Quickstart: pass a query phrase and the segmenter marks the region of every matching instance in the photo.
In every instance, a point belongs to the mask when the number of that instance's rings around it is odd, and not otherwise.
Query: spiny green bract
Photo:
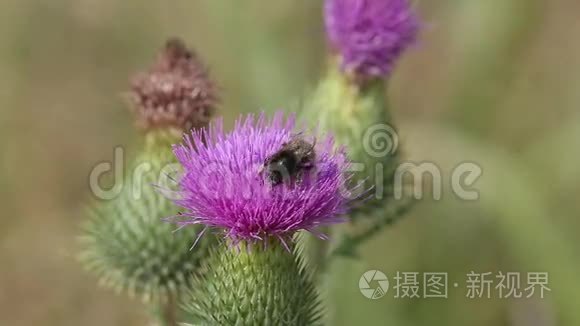
[[[351,179],[353,188],[367,191],[362,202],[354,203],[348,214],[351,226],[335,226],[330,231],[334,240],[331,244],[310,241],[305,242],[307,251],[320,270],[324,269],[324,258],[330,255],[357,256],[357,247],[387,226],[400,219],[413,203],[405,198],[394,198],[396,188],[405,186],[396,182],[396,175],[404,172],[399,167],[400,157],[399,138],[390,113],[386,96],[386,79],[374,79],[359,83],[353,76],[342,72],[336,58],[330,58],[327,72],[307,101],[300,115],[305,121],[315,121],[317,127],[334,135],[337,144],[345,146],[354,173]]]
[[[97,203],[89,210],[90,216],[83,228],[81,260],[89,271],[98,275],[105,286],[112,287],[119,292],[127,290],[130,296],[140,296],[144,302],[164,301],[170,296],[178,296],[190,287],[192,274],[197,271],[201,260],[208,254],[208,247],[215,238],[210,235],[204,236],[191,251],[190,249],[200,229],[191,227],[174,232],[176,227],[160,220],[165,217],[177,214],[177,209],[172,203],[157,192],[152,185],[159,183],[159,177],[174,160],[169,143],[157,140],[148,144],[132,165],[132,169],[127,170],[122,191],[118,197],[110,201]],[[140,177],[132,175],[138,165],[142,167],[149,165],[150,169]],[[133,190],[133,184],[142,184],[139,188],[140,196]]]
[[[363,85],[355,83],[346,75],[342,74],[333,61],[327,74],[310,98],[300,115],[307,121],[315,121],[317,127],[324,131],[330,132],[335,136],[337,144],[344,145],[348,150],[348,155],[353,164],[354,175],[352,181],[356,183],[361,182],[366,184],[359,189],[370,189],[370,198],[360,205],[354,205],[348,214],[352,217],[364,215],[384,206],[388,200],[392,198],[394,186],[394,176],[399,160],[398,137],[388,110],[385,92],[385,82],[378,79]]]
[[[204,268],[203,276],[195,278],[193,289],[185,299],[184,310],[196,317],[194,325],[237,325],[241,326],[268,325],[319,325],[321,321],[321,307],[315,287],[298,252],[290,253],[276,239],[266,244],[255,244],[248,247],[229,247],[225,244],[216,248]]]

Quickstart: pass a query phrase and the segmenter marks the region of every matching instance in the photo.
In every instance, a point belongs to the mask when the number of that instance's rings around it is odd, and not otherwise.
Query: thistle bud
[[[368,83],[363,87],[338,70],[335,65],[331,65],[327,75],[319,84],[302,113],[304,119],[311,120],[316,119],[318,126],[323,130],[333,131],[337,144],[342,144],[347,148],[353,174],[352,182],[362,189],[370,189],[364,200],[352,207],[349,215],[353,216],[360,212],[367,212],[383,204],[393,193],[393,175],[399,161],[399,141],[397,131],[389,112],[385,94],[385,83],[381,80],[376,80]]]
[[[181,40],[173,38],[167,41],[164,48],[160,53],[156,61],[148,71],[137,75],[131,81],[131,91],[128,96],[131,103],[131,108],[135,115],[138,127],[144,130],[149,130],[161,128],[175,128],[181,131],[187,131],[193,128],[199,128],[205,126],[213,115],[219,100],[216,85],[210,80],[207,69],[193,50],[188,49]]]
[[[208,255],[208,249],[216,238],[207,236],[200,240],[194,248],[190,249],[201,231],[201,227],[194,227],[176,232],[176,227],[163,222],[161,218],[179,214],[178,209],[167,199],[152,187],[171,179],[170,173],[179,172],[170,145],[178,142],[184,130],[206,126],[217,102],[216,91],[198,57],[179,40],[171,39],[166,44],[157,61],[148,72],[137,76],[132,83],[131,98],[138,126],[144,130],[144,146],[138,150],[136,157],[126,171],[119,196],[111,200],[92,204],[90,217],[83,228],[81,260],[89,271],[99,276],[103,284],[139,297],[161,308],[165,325],[174,325],[177,313],[176,308],[178,298],[190,289],[192,274],[196,273],[201,262]]]
[[[138,155],[126,173],[122,190],[118,197],[110,201],[99,202],[91,205],[90,215],[83,228],[81,259],[87,270],[97,275],[103,285],[114,289],[118,292],[127,292],[131,297],[139,296],[144,302],[159,303],[173,300],[190,288],[192,273],[196,272],[202,259],[207,256],[208,249],[212,241],[212,237],[204,237],[193,250],[189,250],[201,229],[191,228],[174,232],[176,228],[161,221],[163,217],[179,214],[176,207],[151,187],[150,184],[158,184],[175,162],[169,144],[175,141],[172,134],[157,133],[148,135],[145,147]]]
[[[315,121],[319,129],[334,133],[337,143],[347,147],[353,174],[352,182],[361,189],[371,189],[365,199],[351,209],[349,215],[351,221],[355,222],[361,216],[373,218],[371,224],[362,229],[355,227],[332,229],[336,242],[332,252],[350,256],[355,255],[356,246],[386,225],[391,224],[398,216],[391,215],[390,211],[403,212],[404,208],[387,209],[387,201],[393,198],[395,172],[398,166],[400,152],[398,134],[392,118],[386,96],[387,81],[397,60],[408,46],[415,40],[419,27],[419,21],[406,0],[326,0],[324,10],[326,30],[331,49],[327,71],[306,103],[301,116],[308,121]],[[318,262],[320,270],[324,268],[324,261],[329,252],[325,245],[310,241],[306,236],[304,243],[311,260]],[[400,205],[408,206],[406,201]]]
[[[397,59],[415,38],[419,25],[418,21],[406,0],[327,0],[325,4],[325,18],[327,34],[333,51],[330,57],[328,71],[317,87],[303,113],[306,119],[317,122],[319,127],[334,134],[338,143],[346,146],[356,174],[353,181],[365,181],[365,189],[372,189],[370,196],[358,209],[354,208],[351,214],[381,205],[392,194],[393,174],[397,166],[399,153],[399,141],[396,128],[390,114],[386,96],[386,81]]]

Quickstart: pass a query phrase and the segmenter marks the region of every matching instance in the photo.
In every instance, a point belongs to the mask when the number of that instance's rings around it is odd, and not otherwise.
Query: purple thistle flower
[[[407,47],[415,40],[419,27],[419,20],[411,9],[407,0],[326,0],[325,7],[325,20],[327,33],[332,46],[341,54],[341,64],[343,69],[363,77],[380,77],[388,75],[392,70],[395,62]]]
[[[178,183],[178,198],[174,200],[177,205],[182,207],[188,212],[167,219],[176,223],[181,227],[193,224],[202,224],[212,228],[222,229],[235,244],[241,240],[253,242],[277,237],[283,243],[299,230],[306,230],[323,238],[316,230],[318,227],[343,221],[340,215],[346,213],[350,198],[341,191],[346,189],[348,163],[344,150],[335,150],[333,138],[309,139],[315,150],[314,164],[301,178],[279,184],[273,184],[264,163],[290,141],[296,137],[307,140],[307,132],[295,132],[295,117],[286,118],[279,112],[269,121],[263,113],[256,118],[252,115],[237,120],[233,131],[224,133],[222,119],[212,122],[209,127],[184,136],[184,144],[174,145],[173,151],[183,169],[183,174]]]

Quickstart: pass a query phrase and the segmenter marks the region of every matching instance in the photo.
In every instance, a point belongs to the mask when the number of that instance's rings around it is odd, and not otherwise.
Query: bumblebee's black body
[[[281,184],[286,181],[301,181],[303,176],[303,172],[313,168],[316,156],[313,145],[301,138],[296,136],[288,142],[283,144],[281,149],[266,159],[264,163],[264,170],[266,171],[269,182],[274,186]]]

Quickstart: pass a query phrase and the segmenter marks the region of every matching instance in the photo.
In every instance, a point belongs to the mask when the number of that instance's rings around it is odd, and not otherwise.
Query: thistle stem
[[[172,296],[169,296],[168,300],[164,305],[162,308],[162,316],[164,323],[165,326],[176,326],[178,325],[177,318],[177,314],[175,300],[174,296],[170,295]]]
[[[155,316],[157,320],[156,325],[163,326],[178,326],[177,308],[176,299],[174,295],[168,295],[167,300],[159,303],[156,309]]]

